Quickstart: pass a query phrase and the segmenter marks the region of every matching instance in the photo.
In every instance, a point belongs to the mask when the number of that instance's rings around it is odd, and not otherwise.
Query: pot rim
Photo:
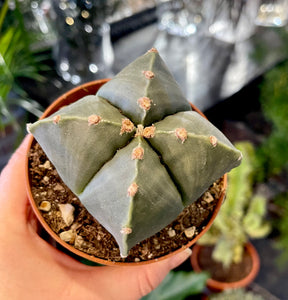
[[[259,272],[260,268],[260,259],[257,251],[249,240],[244,246],[247,251],[252,259],[252,266],[250,272],[243,278],[237,281],[231,282],[223,282],[210,278],[207,280],[206,284],[208,288],[214,291],[222,291],[228,289],[232,289],[244,287],[248,286],[256,277]],[[195,272],[200,272],[204,271],[200,266],[198,260],[198,256],[201,250],[201,249],[205,247],[204,245],[194,244],[193,251],[190,259],[192,267]]]
[[[25,173],[26,189],[30,204],[37,218],[43,227],[54,240],[63,247],[78,256],[93,262],[103,265],[117,266],[144,265],[166,259],[194,245],[199,238],[209,229],[217,215],[224,200],[227,186],[227,174],[223,174],[223,188],[217,204],[210,219],[204,229],[188,243],[180,248],[172,252],[158,258],[145,261],[135,262],[116,262],[93,256],[83,252],[75,248],[71,245],[63,241],[50,227],[45,221],[34,200],[31,189],[31,184],[29,174],[29,162],[28,155],[34,139],[33,134],[30,134],[28,145],[26,151]],[[46,109],[40,119],[42,119],[55,112],[64,105],[61,102],[66,101],[66,105],[76,101],[73,95],[77,92],[77,100],[87,95],[95,94],[98,89],[110,79],[102,79],[89,82],[76,87],[60,96]],[[202,116],[206,118],[205,116],[198,108],[191,104],[192,108]]]

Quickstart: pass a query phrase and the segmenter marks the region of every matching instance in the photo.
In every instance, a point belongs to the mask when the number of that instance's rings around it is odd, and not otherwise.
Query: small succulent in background
[[[270,224],[265,220],[267,199],[262,193],[254,193],[253,188],[256,159],[254,147],[252,143],[243,141],[234,144],[243,154],[243,160],[241,164],[238,168],[232,170],[228,175],[228,185],[225,203],[222,206],[220,211],[211,227],[205,235],[198,240],[199,244],[206,245],[214,245],[213,258],[222,263],[224,267],[229,267],[232,262],[237,263],[241,261],[245,243],[251,238],[261,238],[266,236],[270,231]]]
[[[121,256],[126,257],[133,246],[162,229],[177,217],[184,207],[197,200],[209,187],[212,183],[224,174],[240,164],[243,155],[228,140],[224,135],[207,120],[191,109],[190,104],[185,98],[156,49],[153,48],[125,68],[110,81],[101,87],[96,95],[87,96],[46,118],[28,126],[28,130],[32,133],[56,168],[60,176],[69,188],[75,193],[86,208],[114,237],[119,245]]]

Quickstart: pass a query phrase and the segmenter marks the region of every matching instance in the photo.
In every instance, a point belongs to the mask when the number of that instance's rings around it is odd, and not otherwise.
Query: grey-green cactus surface
[[[57,170],[64,183],[76,194],[87,209],[114,237],[119,245],[121,256],[126,257],[133,246],[164,228],[177,217],[183,208],[199,198],[214,181],[241,163],[241,154],[220,131],[204,118],[193,111],[157,51],[153,48],[133,62],[100,88],[96,95],[87,96],[44,119],[28,125],[28,129],[33,135]]]

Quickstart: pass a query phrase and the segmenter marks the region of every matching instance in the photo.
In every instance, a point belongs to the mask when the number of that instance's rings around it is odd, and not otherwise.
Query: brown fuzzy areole
[[[129,195],[127,196],[133,197],[135,196],[138,190],[138,185],[134,182],[129,186],[128,190],[127,194]]]
[[[150,98],[146,97],[142,97],[140,98],[139,98],[137,102],[138,102],[138,104],[143,110],[148,111],[151,107],[152,100]]]
[[[124,133],[129,133],[133,131],[134,129],[134,125],[129,119],[125,118],[126,119],[122,119],[122,124],[120,134],[121,136]]]
[[[54,124],[58,124],[61,118],[61,116],[59,115],[57,115],[53,117],[53,122]]]
[[[144,156],[144,149],[141,147],[137,147],[133,149],[132,156],[132,160],[138,159],[142,160]]]
[[[188,136],[187,131],[185,128],[177,128],[175,131],[175,133],[176,137],[182,141],[182,144],[186,141]]]
[[[101,117],[97,115],[90,115],[88,118],[88,124],[89,126],[96,125],[101,121]]]
[[[148,138],[153,138],[155,135],[155,131],[156,129],[154,125],[147,127],[144,128],[143,133],[143,137]]]
[[[148,79],[153,79],[155,76],[154,72],[147,70],[148,71],[143,71],[144,76]]]
[[[216,147],[218,142],[217,138],[215,136],[210,136],[209,138],[210,142],[214,148],[215,147]]]

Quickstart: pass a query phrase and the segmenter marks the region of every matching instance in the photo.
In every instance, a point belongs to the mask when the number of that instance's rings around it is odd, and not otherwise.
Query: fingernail
[[[171,268],[173,268],[173,269],[177,267],[185,261],[191,256],[192,252],[193,251],[189,248],[187,248],[183,251],[182,251],[171,258]]]

